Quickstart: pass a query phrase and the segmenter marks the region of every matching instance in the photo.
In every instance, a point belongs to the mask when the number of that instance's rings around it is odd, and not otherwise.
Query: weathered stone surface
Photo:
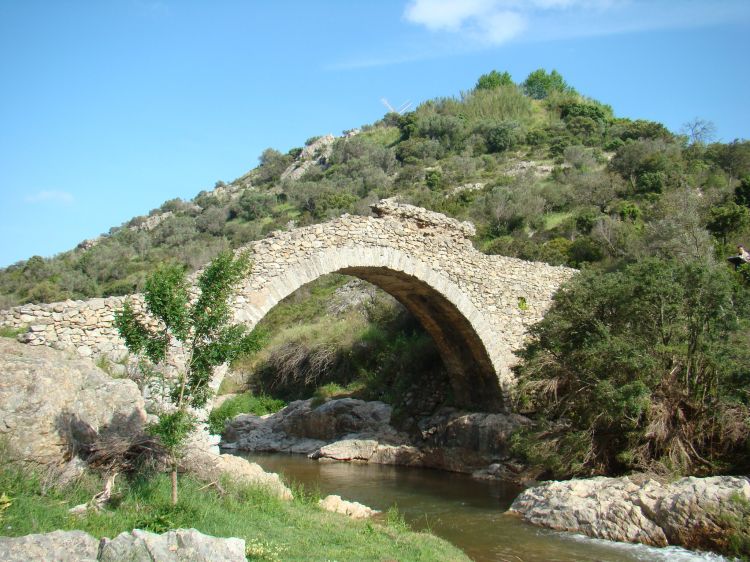
[[[237,538],[218,538],[205,535],[194,529],[179,529],[167,532],[160,535],[136,529],[129,533],[123,532],[112,540],[104,539],[99,558],[100,562],[120,562],[124,561],[141,562],[245,562],[245,540]]]
[[[146,419],[143,397],[134,382],[127,380],[110,378],[90,361],[59,351],[42,347],[30,348],[6,338],[0,338],[0,435],[8,440],[11,457],[44,464],[60,464],[81,443],[89,442],[96,433],[130,435],[140,431]]]
[[[330,495],[319,501],[319,505],[325,510],[349,516],[354,519],[363,519],[371,517],[380,512],[358,502],[354,502],[343,500],[339,495]]]
[[[131,532],[124,532],[113,539],[97,539],[82,531],[57,531],[14,538],[0,537],[0,560],[10,562],[42,561],[47,562],[209,562],[245,562],[245,540],[236,538],[218,538],[203,534],[194,529],[177,529],[160,535],[136,529]]]
[[[378,447],[379,443],[374,440],[352,439],[344,439],[321,447],[320,450],[312,454],[312,458],[325,458],[343,461],[369,461],[373,456]]]
[[[218,454],[195,446],[189,448],[181,461],[181,465],[183,469],[208,482],[217,481],[227,478],[243,483],[251,484],[266,488],[271,493],[284,500],[292,500],[292,493],[283,483],[278,474],[265,472],[258,464],[250,462],[243,458],[227,454]]]
[[[41,534],[33,534],[20,537],[0,537],[0,560],[7,562],[26,562],[33,561],[56,562],[97,562],[99,547],[99,540],[82,531],[58,531]]]
[[[472,472],[509,457],[508,441],[513,429],[529,423],[528,419],[518,415],[475,413],[470,414],[451,408],[442,409],[432,416],[418,423],[422,435],[410,435],[391,426],[391,407],[384,403],[344,398],[329,401],[315,408],[313,400],[295,401],[275,414],[261,417],[249,414],[240,415],[228,422],[223,435],[223,447],[258,452],[284,452],[308,454],[311,458],[431,467],[460,472]]]
[[[252,274],[242,284],[233,306],[235,320],[253,327],[281,299],[322,275],[336,272],[351,275],[379,286],[411,311],[434,339],[451,378],[454,397],[459,405],[494,412],[504,408],[503,394],[513,383],[511,367],[516,360],[512,352],[522,345],[529,327],[542,318],[559,286],[576,272],[570,269],[480,253],[472,245],[473,226],[421,208],[385,200],[372,207],[377,217],[343,216],[323,224],[275,233],[242,249],[252,252],[254,263]],[[126,351],[113,325],[113,313],[122,307],[125,296],[89,301],[68,301],[46,305],[27,305],[0,312],[0,325],[13,327],[46,326],[44,330],[24,333],[21,338],[28,344],[74,350],[81,355],[118,357]],[[143,306],[141,295],[131,297],[136,311]]]
[[[557,530],[576,532],[599,538],[618,541],[637,542],[655,546],[664,546],[671,544],[693,547],[702,546],[694,542],[719,529],[716,518],[718,505],[726,506],[733,494],[750,500],[750,481],[745,477],[720,476],[707,478],[684,478],[670,484],[663,485],[650,478],[639,484],[629,477],[615,478],[600,477],[591,479],[550,482],[526,490],[517,497],[510,509],[531,523]]]

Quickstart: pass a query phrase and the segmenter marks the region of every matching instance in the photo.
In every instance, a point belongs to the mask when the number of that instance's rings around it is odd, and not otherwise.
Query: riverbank
[[[407,428],[393,422],[393,409],[387,403],[340,397],[321,404],[313,399],[294,401],[278,412],[268,415],[241,414],[228,421],[222,434],[221,446],[227,450],[254,453],[294,453],[307,455],[315,459],[430,468],[523,482],[522,467],[513,465],[510,453],[510,437],[515,430],[530,423],[527,418],[514,414],[467,412],[451,408],[441,408],[429,416],[420,418]]]
[[[259,487],[229,483],[211,486],[185,475],[180,480],[180,503],[176,508],[170,505],[170,483],[165,475],[156,475],[152,478],[119,482],[112,503],[100,512],[89,512],[84,516],[71,516],[68,508],[87,501],[102,488],[100,479],[89,473],[65,488],[50,487],[42,475],[5,466],[0,468],[0,519],[3,535],[13,537],[56,530],[82,530],[96,537],[113,537],[136,528],[159,533],[178,528],[192,528],[211,536],[241,538],[246,540],[248,560],[412,560],[459,561],[468,559],[458,548],[428,533],[412,532],[397,511],[392,511],[375,520],[357,521],[345,516],[329,513],[317,506],[318,495],[296,487],[293,501],[285,501]]]
[[[729,562],[718,555],[690,551],[677,547],[655,548],[639,544],[623,543],[588,538],[580,534],[554,531],[533,525],[507,512],[514,499],[524,490],[520,486],[504,481],[473,478],[469,475],[422,468],[343,462],[318,462],[303,455],[281,454],[248,454],[249,462],[260,464],[265,470],[284,474],[285,480],[300,482],[310,489],[319,489],[321,495],[335,493],[382,511],[395,504],[407,523],[415,530],[426,530],[449,541],[476,562],[505,562],[512,561],[535,562],[684,562]]]

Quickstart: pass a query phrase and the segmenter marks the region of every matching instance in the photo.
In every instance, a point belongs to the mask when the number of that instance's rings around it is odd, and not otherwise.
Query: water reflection
[[[345,499],[357,501],[376,509],[384,511],[395,505],[415,530],[426,529],[456,545],[476,562],[612,562],[657,561],[683,562],[724,560],[717,556],[694,553],[676,548],[660,549],[594,540],[575,535],[548,531],[532,526],[505,512],[521,489],[509,483],[476,480],[465,475],[425,469],[375,465],[312,461],[301,455],[253,454],[245,456],[269,471],[283,473],[288,481],[302,483],[309,489],[318,489],[322,496],[336,493]]]

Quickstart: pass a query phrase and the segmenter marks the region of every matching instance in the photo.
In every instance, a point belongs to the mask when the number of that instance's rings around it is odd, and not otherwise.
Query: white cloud
[[[25,197],[25,201],[29,203],[51,203],[70,204],[75,200],[72,194],[68,192],[55,190],[44,190]]]
[[[476,46],[496,46],[518,39],[535,41],[569,37],[597,35],[666,28],[702,26],[735,20],[738,15],[748,13],[747,4],[740,0],[715,0],[711,2],[684,0],[677,10],[671,1],[663,0],[410,0],[402,13],[405,20],[434,32],[450,33]]]
[[[432,31],[441,31],[461,34],[477,42],[495,45],[504,43],[521,35],[528,26],[530,18],[536,13],[555,10],[565,10],[573,8],[592,9],[603,9],[623,0],[411,0],[405,9],[404,16],[407,21],[423,26]]]

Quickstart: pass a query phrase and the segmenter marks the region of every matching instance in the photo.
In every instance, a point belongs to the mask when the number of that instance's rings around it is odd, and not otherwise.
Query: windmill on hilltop
[[[394,113],[401,115],[405,112],[411,107],[412,103],[411,101],[407,101],[402,104],[398,109],[395,109],[388,101],[384,96],[381,101],[386,108],[387,108],[389,112]]]

